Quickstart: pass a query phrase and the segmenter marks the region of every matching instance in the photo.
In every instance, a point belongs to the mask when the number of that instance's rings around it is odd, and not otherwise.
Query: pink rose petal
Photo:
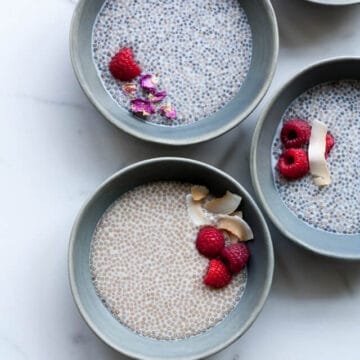
[[[122,90],[124,94],[130,97],[134,97],[135,94],[137,90],[137,88],[136,84],[132,83],[124,83],[122,86]]]
[[[148,97],[151,102],[154,103],[158,103],[162,101],[167,95],[167,92],[165,91],[152,91],[149,95]]]
[[[163,117],[164,116],[169,119],[175,119],[177,115],[175,108],[174,108],[169,104],[167,104],[160,107],[160,113]]]
[[[141,76],[139,82],[141,87],[146,90],[149,91],[155,91],[157,86],[157,83],[158,81],[156,77],[150,74],[146,74]]]
[[[131,100],[130,104],[131,106],[131,111],[136,114],[145,117],[147,116],[155,113],[155,108],[153,104],[150,101],[138,98],[137,99]]]

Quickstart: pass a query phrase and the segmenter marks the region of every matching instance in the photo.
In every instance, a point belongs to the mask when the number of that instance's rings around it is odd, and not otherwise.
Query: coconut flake
[[[240,196],[229,191],[227,191],[225,195],[221,198],[217,198],[206,203],[205,205],[205,209],[210,212],[212,213],[221,214],[228,214],[233,213],[237,209],[240,204],[241,200],[242,200]]]
[[[228,232],[224,230],[222,230],[222,232],[225,238],[225,242],[227,246],[227,244],[231,244],[238,243],[239,241],[239,239],[234,235],[229,232]]]
[[[188,211],[189,216],[195,226],[201,226],[206,225],[211,223],[210,219],[208,218],[203,210],[200,202],[198,202],[194,201],[191,194],[187,194],[186,197],[186,203]]]
[[[140,86],[145,90],[150,91],[150,92],[155,91],[157,86],[158,80],[154,75],[149,74],[145,74],[140,77],[139,82]]]
[[[148,97],[151,102],[154,103],[158,103],[162,101],[167,95],[167,92],[165,91],[157,91],[155,90],[150,93]]]
[[[235,211],[235,212],[228,214],[231,216],[236,216],[242,218],[243,218],[243,212],[241,211]]]
[[[236,216],[222,215],[217,216],[217,221],[216,225],[218,229],[224,230],[231,234],[235,236],[241,241],[247,241],[253,239],[253,233],[250,227],[241,217]]]
[[[310,173],[312,174],[314,183],[318,186],[328,186],[331,182],[330,173],[327,164],[325,156],[326,150],[326,145],[327,125],[320,121],[314,120],[312,127],[310,139],[309,144],[308,153],[310,168]]]
[[[122,90],[124,94],[130,97],[134,97],[135,94],[137,90],[136,84],[132,83],[124,83],[122,86]]]
[[[169,119],[175,119],[177,115],[175,108],[173,108],[170,104],[166,104],[166,105],[161,106],[159,111],[162,116],[164,116]]]
[[[204,199],[209,194],[209,190],[207,187],[199,185],[194,185],[191,187],[191,191],[192,199],[195,201],[200,201]]]
[[[131,107],[131,111],[136,114],[145,117],[147,116],[155,113],[155,108],[150,101],[139,98],[133,100],[132,99],[130,103]]]

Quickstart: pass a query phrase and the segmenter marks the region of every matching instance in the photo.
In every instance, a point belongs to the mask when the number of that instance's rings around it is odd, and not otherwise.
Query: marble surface
[[[216,140],[203,144],[177,149],[145,143],[128,136],[107,123],[89,103],[78,86],[70,64],[68,46],[68,32],[75,1],[65,0],[3,1],[0,16],[1,70],[0,104],[0,212],[0,360],[93,360],[97,359],[112,360],[125,359],[97,339],[81,319],[71,297],[67,275],[67,242],[74,217],[84,201],[104,179],[120,168],[135,161],[156,156],[173,155],[191,157],[211,163],[232,174],[252,193],[248,164],[251,136],[260,111],[269,98],[289,77],[308,64],[327,57],[341,55],[360,55],[360,6],[342,7],[324,7],[300,0],[273,0],[279,23],[281,46],[277,73],[268,95],[253,115],[236,129]],[[214,360],[261,359],[291,360],[304,359],[358,359],[358,336],[360,329],[360,264],[329,260],[309,253],[288,242],[273,229],[272,233],[276,252],[276,269],[272,290],[263,311],[254,325],[240,340],[224,351],[210,358]]]

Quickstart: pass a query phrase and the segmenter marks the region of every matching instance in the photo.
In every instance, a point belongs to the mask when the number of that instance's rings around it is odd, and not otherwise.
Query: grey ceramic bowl
[[[317,4],[326,5],[339,6],[346,5],[359,4],[360,2],[359,0],[306,0],[308,1]]]
[[[81,210],[75,222],[72,232],[70,241],[68,259],[71,289],[77,306],[84,319],[92,330],[106,343],[116,350],[128,356],[140,359],[168,360],[179,359],[196,359],[203,358],[221,350],[240,337],[250,326],[255,320],[262,308],[271,286],[273,271],[273,250],[269,231],[262,215],[255,202],[241,185],[235,180],[223,172],[207,164],[185,158],[157,158],[136,163],[122,170],[115,174],[102,184]],[[172,180],[203,184],[209,187],[212,193],[216,195],[222,195],[227,190],[240,194],[243,198],[243,210],[246,219],[254,231],[255,239],[248,243],[252,256],[248,266],[248,283],[242,299],[232,312],[219,324],[206,332],[199,335],[182,340],[170,341],[159,341],[138,335],[119,323],[104,306],[96,294],[91,279],[89,264],[90,245],[93,232],[100,217],[112,202],[127,191],[139,185],[157,180]]]
[[[269,87],[275,71],[278,51],[278,33],[275,15],[269,0],[241,0],[242,5],[247,14],[253,34],[253,57],[250,69],[244,84],[233,100],[212,116],[190,125],[186,125],[175,128],[164,126],[158,126],[144,122],[136,118],[126,110],[119,107],[106,91],[100,81],[92,57],[91,43],[92,29],[96,17],[105,0],[80,0],[75,10],[71,27],[70,42],[71,59],[75,73],[82,88],[90,100],[105,118],[119,128],[128,133],[144,140],[171,145],[185,145],[197,143],[214,138],[230,130],[246,118],[252,112],[263,97]]]
[[[286,237],[300,245],[314,252],[331,257],[346,259],[360,259],[360,240],[359,235],[345,235],[331,233],[316,229],[308,225],[291,212],[281,200],[275,187],[272,171],[271,156],[272,143],[275,136],[276,130],[283,115],[291,102],[304,92],[314,86],[329,81],[345,79],[355,79],[360,80],[360,58],[336,58],[317,63],[302,71],[289,81],[283,87],[273,98],[262,114],[254,133],[251,151],[251,174],[254,187],[261,204],[275,225]]]

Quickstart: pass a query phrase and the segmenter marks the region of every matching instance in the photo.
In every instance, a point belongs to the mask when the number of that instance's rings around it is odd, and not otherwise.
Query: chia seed
[[[274,182],[280,197],[287,207],[299,218],[308,224],[316,228],[333,233],[346,234],[360,234],[360,228],[360,97],[360,81],[350,80],[343,80],[318,85],[305,92],[292,102],[282,118],[274,140],[272,153]],[[327,160],[331,175],[332,182],[329,186],[321,188],[314,184],[311,175],[295,181],[286,180],[279,172],[275,166],[283,149],[280,138],[280,132],[284,122],[292,118],[300,118],[311,123],[315,120],[323,121],[328,127],[328,131],[334,136],[335,144]]]
[[[105,88],[117,104],[126,109],[130,109],[129,99],[121,90],[121,82],[113,78],[108,68],[111,59],[123,46],[131,48],[144,73],[159,74],[159,89],[167,91],[168,96],[163,103],[170,103],[178,112],[176,120],[169,120],[158,114],[148,117],[147,121],[155,124],[171,126],[189,124],[207,117],[220,109],[234,97],[244,82],[250,66],[252,54],[252,36],[247,17],[238,0],[208,0],[186,1],[186,7],[183,0],[168,0],[164,1],[152,0],[141,1],[129,0],[106,0],[94,24],[92,41],[93,57],[100,78]],[[140,91],[138,95],[145,96]]]

